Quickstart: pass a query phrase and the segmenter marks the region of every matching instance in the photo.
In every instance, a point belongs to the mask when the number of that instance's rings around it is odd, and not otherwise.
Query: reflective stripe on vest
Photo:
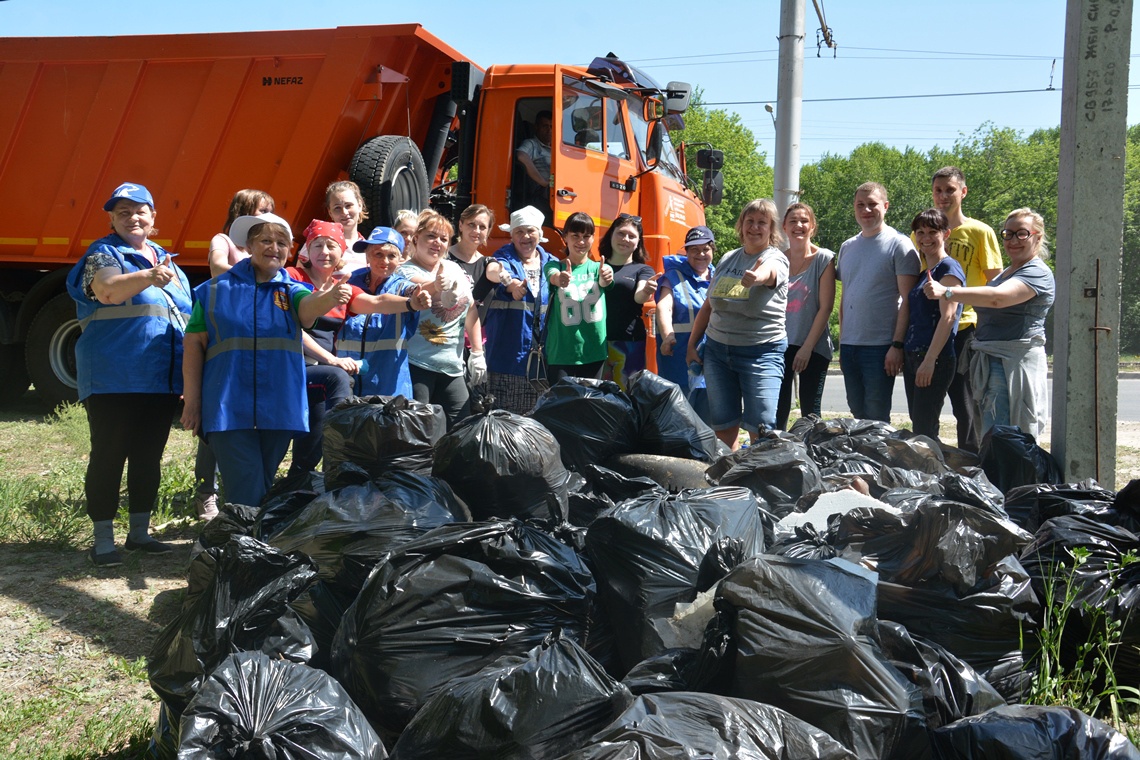
[[[403,337],[392,339],[384,339],[367,341],[363,343],[363,353],[368,354],[379,351],[397,351],[406,349],[407,342]]]
[[[167,318],[174,314],[182,314],[176,310],[166,305],[151,303],[144,304],[127,304],[115,306],[105,306],[96,310],[91,314],[78,321],[83,329],[92,321],[99,320],[124,319],[142,317],[162,317]],[[189,315],[182,315],[184,319]]]
[[[225,352],[237,350],[273,350],[301,352],[302,348],[301,339],[275,338],[235,337],[223,340],[208,348],[206,354],[207,360]]]

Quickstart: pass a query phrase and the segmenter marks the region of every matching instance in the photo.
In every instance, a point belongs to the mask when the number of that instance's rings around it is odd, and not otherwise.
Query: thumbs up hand
[[[565,288],[569,286],[571,279],[571,274],[572,266],[568,256],[561,270],[556,272],[552,271],[550,277],[551,284],[560,288]]]
[[[152,284],[158,287],[163,287],[176,278],[176,274],[172,268],[172,257],[168,252],[165,257],[160,261],[155,266],[148,270],[148,275]]]
[[[923,285],[923,292],[928,299],[935,300],[942,297],[946,290],[946,288],[933,279],[931,271],[927,268],[926,275],[926,281]]]

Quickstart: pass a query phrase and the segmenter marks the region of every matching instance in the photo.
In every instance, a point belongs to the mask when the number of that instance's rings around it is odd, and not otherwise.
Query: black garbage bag
[[[829,559],[838,556],[838,550],[827,541],[824,536],[810,523],[795,526],[792,533],[784,536],[766,550],[766,554],[802,559]]]
[[[1119,512],[1115,506],[1117,494],[1102,488],[1092,479],[1079,483],[1059,484],[1037,483],[1016,487],[1010,490],[1005,499],[1005,509],[1011,519],[1024,529],[1035,534],[1042,524],[1053,518],[1074,515],[1084,515],[1104,524],[1119,525],[1134,533],[1140,528],[1140,522],[1133,520],[1129,514]]]
[[[904,509],[908,502],[925,497],[932,496],[979,507],[1002,519],[1009,518],[1003,508],[1004,495],[993,486],[980,468],[968,468],[963,472],[950,471],[939,474],[933,474],[896,467],[884,467],[874,477],[871,489],[877,499]]]
[[[980,508],[931,498],[917,505],[913,511],[893,514],[886,510],[855,510],[842,516],[827,538],[845,559],[876,568],[879,573],[879,618],[904,624],[911,633],[935,642],[969,663],[1007,699],[1017,699],[1028,682],[1020,642],[1035,627],[1034,616],[1039,608],[1027,575],[1015,558],[1030,538],[1014,524]]]
[[[1055,484],[1064,482],[1063,472],[1052,455],[1040,447],[1032,435],[1015,426],[995,425],[984,436],[979,453],[982,467],[993,484],[1005,494],[1019,486],[1044,483]]]
[[[732,663],[735,653],[732,636],[731,617],[715,610],[705,627],[699,648],[686,647],[668,649],[635,665],[621,680],[634,695],[663,692],[694,691],[721,694],[729,692]]]
[[[575,642],[556,633],[523,656],[505,656],[471,676],[455,679],[439,690],[414,717],[391,750],[393,760],[482,760],[535,760],[558,757],[582,745],[592,734],[611,723],[634,700],[623,684],[614,680]]]
[[[323,464],[326,471],[344,462],[351,462],[363,468],[374,478],[394,469],[428,473],[431,467],[433,447],[446,430],[446,419],[442,407],[408,399],[404,397],[365,396],[349,398],[327,414],[324,427]]]
[[[1140,595],[1140,563],[1124,561],[1127,554],[1140,555],[1140,537],[1123,528],[1105,524],[1088,515],[1069,515],[1045,521],[1021,556],[1021,562],[1031,577],[1034,591],[1047,607],[1051,601],[1049,628],[1060,629],[1060,665],[1072,669],[1080,661],[1091,662],[1095,659],[1096,647],[1119,641],[1108,651],[1117,683],[1133,685],[1140,683]],[[1116,631],[1110,636],[1107,629],[1110,625]]]
[[[859,420],[851,418],[825,419],[816,419],[806,418],[794,424],[791,433],[802,440],[814,460],[821,469],[830,466],[845,455],[856,453],[857,446],[860,441],[872,442],[890,437],[898,431],[887,423],[873,420]]]
[[[958,594],[950,584],[935,582],[911,586],[880,580],[878,610],[880,618],[901,623],[914,635],[935,642],[968,663],[1008,701],[1018,701],[1025,698],[1032,677],[1025,670],[1025,658],[1020,645],[1034,636],[1039,605],[1028,575],[1013,555],[1000,561],[965,594]]]
[[[819,470],[803,444],[790,437],[772,433],[759,439],[749,447],[722,457],[709,467],[706,476],[713,485],[746,487],[758,496],[778,518],[794,511],[797,501],[805,494],[824,489]]]
[[[960,595],[969,593],[992,567],[1004,557],[1019,553],[1032,537],[1011,522],[977,507],[928,497],[909,511],[894,514],[886,510],[856,509],[842,516],[831,539],[844,557],[854,562],[874,566],[883,581],[915,586],[937,582],[947,585]]]
[[[582,488],[592,493],[603,495],[615,503],[619,503],[628,499],[637,497],[648,492],[660,492],[661,486],[652,479],[646,476],[627,476],[605,467],[598,465],[588,465],[581,473],[586,481]]]
[[[563,467],[558,440],[538,421],[503,410],[496,410],[486,414],[472,416],[461,422],[438,441],[434,456],[433,475],[447,481],[468,504],[475,519],[541,518],[562,522],[568,517],[568,489],[570,473]]]
[[[1084,760],[1140,760],[1140,752],[1126,737],[1105,724],[1073,708],[1018,705],[997,707],[981,715],[966,718],[932,732],[931,741],[935,760],[1052,760],[1070,758]]]
[[[444,481],[416,473],[395,471],[388,476],[362,486],[350,486],[318,496],[291,522],[269,538],[269,543],[283,552],[302,551],[316,562],[320,579],[335,580],[351,585],[350,579],[355,577],[361,585],[371,567],[396,547],[418,537],[441,525],[464,521],[470,518],[451,494],[451,489]],[[382,486],[386,483],[396,485],[400,495],[407,494],[408,486],[417,485],[420,499],[396,498]],[[346,565],[350,562],[363,569],[345,575]]]
[[[682,692],[641,695],[615,722],[596,734],[585,747],[563,756],[562,760],[651,760],[708,758],[740,760],[855,760],[855,756],[824,732],[776,707],[751,701],[702,693]]]
[[[325,490],[334,490],[352,485],[362,485],[373,479],[367,470],[352,462],[342,461],[330,466],[325,467],[324,474],[324,480]]]
[[[315,579],[316,569],[306,556],[298,554],[286,555],[248,536],[237,536],[224,546],[208,549],[193,560],[188,571],[188,585],[180,613],[167,625],[154,642],[148,656],[148,673],[151,686],[169,710],[174,725],[204,680],[231,652],[256,651],[297,662],[308,662],[315,652],[311,631],[289,605]]]
[[[588,464],[603,464],[610,456],[637,451],[639,419],[632,402],[615,382],[570,377],[560,380],[539,397],[535,407],[528,415],[542,424],[558,439],[563,463],[573,471],[582,472]]]
[[[341,686],[325,673],[305,665],[271,658],[262,653],[238,652],[224,659],[204,682],[182,717],[179,758],[228,758],[232,757],[273,758],[277,760],[384,760],[388,756],[378,736]]]
[[[359,586],[346,585],[333,581],[318,580],[290,604],[291,607],[309,627],[316,645],[316,650],[308,665],[329,672],[331,665],[331,651],[334,638],[345,613],[356,598],[360,590]]]
[[[523,655],[556,629],[575,641],[584,641],[596,592],[593,577],[575,552],[545,532],[517,521],[446,525],[398,548],[383,565],[377,567],[344,617],[332,648],[332,674],[345,685],[374,725],[398,734],[421,706],[440,688],[460,676],[472,675],[504,655]]]
[[[676,605],[693,602],[698,596],[702,564],[710,551],[724,555],[717,542],[725,538],[739,541],[739,556],[753,557],[764,550],[764,529],[756,496],[743,487],[686,490],[674,496],[661,491],[647,493],[624,502],[596,519],[588,528],[586,542],[590,560],[596,574],[600,598],[615,629],[621,633],[616,642],[621,661],[626,669],[667,649],[653,621],[673,617]]]
[[[903,625],[880,620],[877,633],[881,648],[892,664],[922,691],[927,724],[932,729],[1004,704],[1004,700],[998,692],[968,664],[933,642],[912,636]]]
[[[325,492],[313,490],[299,490],[292,492],[285,492],[272,499],[263,501],[263,505],[258,516],[253,535],[264,541],[268,541],[275,534],[287,526],[300,515],[310,503]]]
[[[1118,492],[1112,506],[1121,517],[1120,524],[1136,533],[1140,533],[1140,480],[1133,479]]]
[[[254,535],[260,510],[255,506],[227,503],[219,508],[218,515],[204,524],[193,552],[192,560],[203,549],[225,545],[233,537],[239,535]]]
[[[876,584],[872,573],[841,560],[800,560],[767,555],[749,560],[733,570],[717,588],[717,608],[732,612],[736,659],[729,693],[779,707],[827,732],[860,759],[883,758],[911,759],[929,757],[922,693],[887,660],[877,643]]]
[[[716,436],[714,432],[697,414],[688,402],[686,395],[678,385],[646,369],[632,375],[629,380],[627,393],[636,411],[639,423],[638,453],[651,454],[712,462],[730,450]]]

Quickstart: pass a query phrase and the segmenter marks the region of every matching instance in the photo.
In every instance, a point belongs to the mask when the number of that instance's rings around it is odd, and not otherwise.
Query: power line
[[[933,98],[1015,94],[1050,92],[1059,92],[1061,90],[1046,88],[1038,89],[949,93],[879,96],[867,96],[855,97],[803,99],[802,102],[807,103],[842,102],[884,100]],[[707,102],[700,104],[706,106],[749,105],[760,105],[771,100]]]

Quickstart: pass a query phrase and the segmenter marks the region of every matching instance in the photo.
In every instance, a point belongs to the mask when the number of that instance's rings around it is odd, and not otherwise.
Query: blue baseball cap
[[[144,203],[150,206],[153,210],[155,207],[152,195],[146,187],[140,184],[132,183],[123,183],[116,188],[112,196],[103,206],[104,211],[111,211],[115,205],[120,200],[126,200],[138,203]]]
[[[353,245],[353,250],[358,253],[365,252],[368,246],[373,245],[383,245],[387,244],[394,245],[403,254],[405,250],[405,241],[403,236],[399,232],[394,229],[389,227],[378,226],[374,228],[366,239],[357,240]]]
[[[705,244],[714,242],[714,236],[711,230],[706,226],[701,225],[693,228],[688,231],[685,238],[685,247]]]

